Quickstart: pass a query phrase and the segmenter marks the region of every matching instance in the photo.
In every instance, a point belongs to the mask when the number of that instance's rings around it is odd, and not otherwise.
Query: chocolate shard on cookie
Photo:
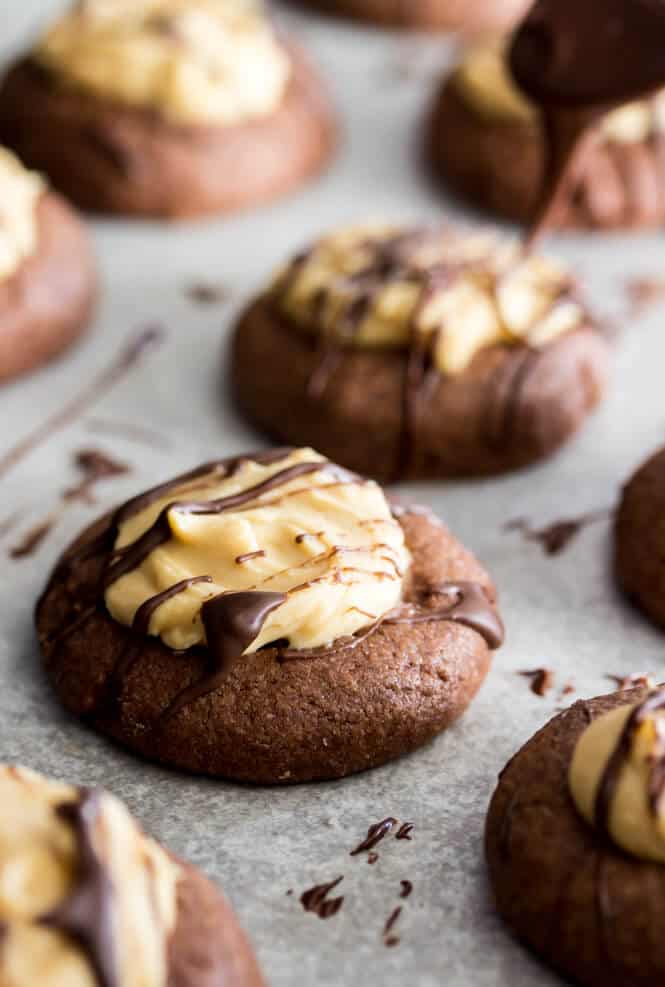
[[[644,987],[662,982],[665,975],[665,945],[661,931],[665,899],[665,686],[656,689],[640,688],[579,702],[547,724],[508,764],[501,776],[488,813],[486,836],[487,861],[498,910],[514,932],[562,974],[587,987]]]
[[[51,191],[39,175],[26,169],[10,151],[0,147],[0,384],[53,358],[74,341],[87,326],[92,315],[97,292],[97,277],[91,247],[83,225],[65,201]]]
[[[481,566],[430,512],[403,507],[391,509],[380,487],[338,467],[310,449],[279,449],[210,463],[135,498],[82,534],[59,563],[37,608],[37,626],[46,669],[64,706],[99,730],[146,757],[191,771],[261,783],[290,782],[339,777],[374,766],[421,746],[462,714],[481,684],[503,635],[492,583]]]
[[[295,257],[239,319],[233,345],[231,383],[240,409],[277,440],[312,445],[348,467],[386,479],[494,474],[524,466],[551,454],[575,432],[602,396],[607,375],[608,347],[578,295],[572,274],[557,264],[487,232],[364,225],[329,234]]]
[[[661,449],[638,469],[626,485],[616,514],[614,535],[615,547],[615,572],[620,585],[632,600],[658,625],[665,628],[665,483],[665,449]]]
[[[328,13],[386,25],[414,29],[432,28],[473,32],[484,31],[505,31],[515,24],[528,8],[529,0],[298,0],[302,6],[313,7]]]
[[[120,801],[100,789],[84,789],[48,779],[24,768],[0,764],[0,981],[4,987],[216,987],[221,983],[242,987],[262,987],[263,981],[249,945],[224,897],[198,870],[174,857],[145,834]]]
[[[471,203],[505,217],[527,223],[533,220],[538,210],[544,180],[546,149],[541,113],[516,86],[506,62],[505,43],[494,42],[469,48],[453,73],[443,78],[427,128],[427,155],[436,172]],[[665,92],[659,91],[650,97],[624,105],[604,116],[583,155],[570,171],[566,187],[557,199],[557,211],[550,224],[563,228],[627,228],[660,226],[665,218]]]
[[[55,186],[83,208],[94,211],[167,218],[187,217],[248,207],[286,193],[323,168],[335,144],[335,123],[324,87],[302,52],[276,34],[260,0],[88,0],[75,4],[9,72],[0,90],[0,138],[16,149],[28,163],[48,174]]]

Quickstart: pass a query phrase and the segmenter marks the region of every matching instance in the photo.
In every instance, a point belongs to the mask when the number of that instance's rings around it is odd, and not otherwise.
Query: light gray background
[[[104,281],[103,303],[90,335],[59,364],[2,390],[0,397],[0,454],[63,403],[92,373],[109,362],[135,327],[156,321],[168,327],[168,342],[77,424],[58,434],[0,481],[0,520],[20,508],[23,532],[55,505],[62,490],[77,479],[70,456],[83,446],[99,446],[132,464],[133,474],[99,486],[98,507],[74,506],[34,558],[11,562],[6,555],[17,534],[0,540],[0,756],[79,782],[104,784],[120,796],[158,838],[220,880],[253,938],[269,982],[276,987],[301,984],[527,985],[559,982],[510,939],[493,914],[483,868],[481,837],[486,806],[499,768],[560,703],[557,689],[545,699],[535,697],[515,671],[542,665],[555,667],[558,687],[572,677],[579,697],[607,692],[606,672],[661,671],[663,639],[618,599],[609,576],[609,524],[588,528],[559,558],[547,559],[539,547],[501,529],[508,519],[525,515],[537,525],[611,505],[631,469],[665,439],[665,310],[656,308],[628,327],[619,340],[613,387],[608,401],[581,436],[553,461],[528,472],[488,482],[413,486],[404,491],[431,505],[486,562],[499,585],[509,637],[484,688],[463,722],[425,750],[370,774],[338,783],[283,789],[254,789],[186,777],[136,761],[66,718],[55,705],[41,672],[31,621],[33,604],[58,553],[95,512],[198,461],[252,447],[258,440],[219,399],[221,345],[237,311],[287,253],[329,226],[364,217],[427,218],[463,213],[430,189],[417,168],[419,128],[436,72],[453,54],[448,42],[400,37],[282,11],[279,16],[309,47],[333,89],[345,130],[338,158],[329,174],[288,201],[239,218],[174,227],[137,223],[95,222],[92,227]],[[604,313],[622,310],[621,282],[631,275],[665,271],[662,236],[558,238],[550,248],[573,263]],[[8,55],[62,4],[43,0],[3,0],[0,15],[2,55]],[[376,867],[347,855],[371,823],[389,814],[415,823],[413,843],[385,841]],[[345,908],[328,923],[304,913],[297,900],[303,889],[344,873]],[[87,428],[91,418],[150,424],[169,437],[169,449],[151,450],[120,438],[95,437]],[[185,284],[198,278],[224,282],[232,296],[224,306],[196,307],[184,295]],[[389,951],[381,943],[381,927],[395,904],[402,877],[416,885],[398,927],[401,945]]]

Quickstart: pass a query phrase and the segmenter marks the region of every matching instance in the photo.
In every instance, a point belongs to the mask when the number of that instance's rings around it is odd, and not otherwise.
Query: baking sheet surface
[[[530,471],[488,482],[409,486],[399,492],[430,505],[486,563],[498,584],[509,637],[484,688],[462,722],[427,748],[379,770],[337,783],[280,789],[249,788],[183,776],[139,762],[65,717],[53,699],[40,668],[32,624],[32,607],[56,558],[78,529],[119,500],[204,459],[255,447],[261,442],[230,408],[220,392],[223,344],[237,312],[284,256],[330,226],[367,217],[434,220],[444,214],[479,222],[432,190],[418,166],[420,127],[437,69],[454,56],[453,43],[381,33],[279,10],[280,20],[300,36],[331,83],[344,125],[337,162],[326,176],[289,200],[242,217],[174,227],[142,223],[96,222],[91,225],[104,279],[103,301],[91,334],[59,363],[0,392],[0,457],[117,360],[124,346],[146,327],[163,327],[166,337],[70,424],[54,433],[0,478],[0,757],[86,784],[103,784],[125,799],[151,832],[220,881],[251,935],[272,987],[306,983],[533,987],[560,982],[511,940],[493,914],[482,858],[482,822],[497,773],[509,756],[564,703],[610,690],[607,675],[649,671],[662,679],[663,638],[618,598],[610,578],[609,513],[588,526],[556,557],[505,524],[522,517],[539,530],[553,521],[611,509],[629,472],[665,439],[665,307],[653,306],[618,336],[612,392],[584,433],[551,462]],[[590,296],[607,315],[620,316],[626,308],[625,283],[633,277],[665,273],[662,235],[557,238],[550,247],[584,275]],[[95,505],[72,504],[33,554],[13,560],[9,553],[60,503],[62,491],[76,483],[75,453],[87,448],[103,449],[132,470],[97,486]],[[62,3],[39,0],[4,0],[0,14],[2,57],[10,56]],[[413,823],[412,841],[386,839],[375,866],[349,854],[371,824],[387,815]],[[342,876],[343,908],[326,922],[303,911],[298,898],[305,889]],[[534,695],[518,670],[553,668],[556,684],[544,698]],[[220,299],[197,304],[187,289],[202,282],[224,287]],[[404,908],[394,928],[399,944],[387,949],[382,934],[385,921],[398,904]],[[399,900],[400,880],[413,882],[411,897]],[[151,429],[149,435],[124,428],[129,422]]]

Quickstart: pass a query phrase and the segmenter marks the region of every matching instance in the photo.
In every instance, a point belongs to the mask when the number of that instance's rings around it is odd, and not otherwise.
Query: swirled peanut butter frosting
[[[2,765],[0,769],[0,926],[0,983],[5,987],[166,987],[168,982],[167,943],[176,921],[176,887],[180,870],[160,847],[144,835],[122,804],[104,792],[84,790],[52,781],[25,769]]]
[[[466,369],[480,350],[493,345],[525,344],[538,348],[585,323],[585,311],[573,294],[573,282],[568,272],[556,263],[534,254],[524,254],[519,245],[485,232],[366,225],[348,228],[322,238],[279,273],[269,294],[278,312],[303,331],[319,335],[341,345],[372,348],[419,347],[430,349],[433,364],[444,374],[456,374]]]
[[[116,517],[116,546],[106,573],[106,606],[116,621],[162,639],[171,649],[182,650],[204,644],[229,658],[249,655],[270,642],[287,641],[294,650],[323,647],[371,626],[401,601],[404,576],[411,562],[401,526],[393,517],[381,488],[338,468],[310,449],[297,449],[213,463],[125,505]]]
[[[154,110],[175,123],[229,125],[268,115],[280,105],[290,77],[290,59],[277,39],[260,0],[81,0],[48,31],[33,55],[62,84],[75,87],[108,101]]]
[[[46,186],[39,175],[25,169],[21,163],[10,151],[0,147],[0,279],[9,278],[36,249],[38,236],[37,206]]]
[[[595,719],[578,740],[570,768],[569,781],[572,797],[581,815],[623,849],[641,859],[665,862],[665,689],[661,688],[650,692],[642,702],[619,707]]]
[[[505,57],[506,43],[485,44],[470,48],[465,54],[455,73],[454,78],[457,89],[470,107],[483,117],[524,124],[536,127],[539,120],[539,111],[520,90],[510,75]],[[665,90],[650,99],[631,102],[610,113],[605,117],[602,127],[602,134],[606,140],[618,143],[636,143],[665,132]]]

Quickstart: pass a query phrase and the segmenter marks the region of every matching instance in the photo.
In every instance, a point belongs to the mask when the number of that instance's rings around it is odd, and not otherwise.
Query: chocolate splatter
[[[649,308],[657,304],[665,302],[665,275],[654,275],[650,276],[640,276],[628,279],[623,283],[628,303],[628,316],[635,317],[641,315]]]
[[[399,918],[402,912],[402,906],[397,906],[392,912],[386,921],[383,932],[384,936],[387,936],[392,930]]]
[[[29,529],[22,539],[9,550],[9,556],[13,559],[22,559],[32,555],[41,545],[46,538],[51,532],[57,522],[58,517],[52,515],[39,522]]]
[[[78,394],[0,457],[0,479],[4,476],[27,456],[47,441],[58,431],[72,424],[91,406],[95,404],[141,362],[147,354],[164,341],[166,335],[164,329],[156,325],[143,330],[129,340],[109,366],[93,377]]]
[[[406,822],[400,826],[398,831],[394,837],[398,840],[407,840],[411,842],[412,838],[411,834],[414,828],[414,824]]]
[[[384,942],[385,946],[390,948],[399,945],[400,941],[399,936],[390,936],[386,938],[385,937]]]
[[[649,688],[653,688],[654,684],[652,677],[649,675],[632,673],[625,676],[608,674],[604,677],[616,683],[617,691],[622,691],[642,686]]]
[[[306,912],[312,912],[316,914],[322,919],[327,919],[335,915],[340,909],[344,901],[344,896],[330,899],[328,897],[329,893],[343,881],[343,875],[336,879],[328,883],[315,886],[302,894],[300,900],[303,907]]]
[[[126,464],[117,462],[104,452],[98,450],[84,449],[75,454],[75,465],[84,473],[79,483],[63,492],[59,504],[44,518],[31,527],[19,542],[10,549],[9,556],[13,559],[21,559],[34,554],[60,521],[69,505],[78,501],[88,504],[94,504],[94,487],[99,481],[129,473],[129,468]]]
[[[400,883],[401,888],[399,897],[403,899],[408,898],[411,894],[413,890],[413,885],[411,881],[406,879],[402,879]]]
[[[92,418],[86,424],[86,429],[92,433],[115,436],[156,449],[167,449],[171,446],[168,438],[159,432],[146,426],[134,423],[118,422],[109,421],[97,418]]]
[[[539,668],[532,670],[526,670],[518,672],[519,675],[530,680],[530,688],[533,693],[540,697],[544,697],[554,687],[554,674],[551,669],[545,668]]]
[[[101,480],[128,474],[130,470],[129,466],[114,459],[103,451],[96,449],[82,449],[75,454],[75,464],[83,475],[79,483],[63,492],[63,499],[68,502],[80,500],[88,504],[94,504],[94,486]]]
[[[565,519],[555,522],[541,529],[534,529],[526,519],[520,518],[508,522],[504,527],[505,532],[517,531],[523,534],[526,540],[539,543],[547,555],[552,556],[561,554],[580,533],[585,528],[593,524],[610,519],[614,513],[613,508],[609,508],[589,513],[578,518]]]
[[[189,284],[185,289],[185,294],[188,299],[196,304],[204,306],[221,304],[226,302],[230,296],[230,292],[227,286],[221,283],[199,281]]]
[[[367,862],[369,865],[373,865],[377,863],[379,859],[379,854],[371,850],[367,857]]]
[[[388,817],[369,827],[366,838],[353,850],[349,854],[355,856],[367,850],[371,850],[379,843],[383,840],[398,822],[394,817]]]

